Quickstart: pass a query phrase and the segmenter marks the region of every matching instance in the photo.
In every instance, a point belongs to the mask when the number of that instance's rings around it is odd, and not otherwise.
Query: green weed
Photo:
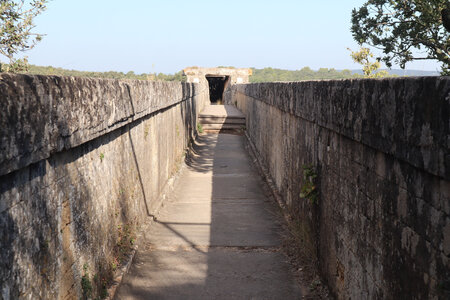
[[[88,269],[88,265],[85,263],[83,266],[84,275],[82,276],[81,280],[82,294],[83,298],[81,299],[90,299],[92,295],[92,289],[93,289],[91,281],[89,277]]]
[[[203,133],[203,129],[202,124],[198,123],[197,125],[197,129],[199,133]]]
[[[300,197],[309,200],[311,204],[316,204],[318,201],[318,193],[316,183],[317,179],[317,175],[312,165],[307,165],[303,166],[303,184],[301,188]]]

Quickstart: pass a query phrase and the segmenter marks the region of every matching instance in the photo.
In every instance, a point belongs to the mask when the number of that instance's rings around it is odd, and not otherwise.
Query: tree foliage
[[[305,67],[300,70],[294,71],[271,68],[257,69],[252,68],[252,76],[250,76],[250,82],[292,81],[309,80],[335,79],[358,78],[362,76],[358,74],[354,74],[351,70],[345,70],[339,71],[334,69],[322,68],[316,71],[308,67]],[[40,75],[77,76],[78,77],[104,78],[115,79],[131,79],[157,81],[186,81],[186,76],[183,76],[183,71],[172,74],[156,73],[148,73],[136,74],[131,71],[126,73],[114,71],[102,72],[95,72],[71,70],[49,66],[43,66],[29,65],[29,69],[21,73]]]
[[[383,54],[382,60],[389,68],[394,63],[399,64],[402,69],[406,63],[415,60],[433,59],[442,62],[442,73],[448,75],[450,62],[450,35],[443,25],[443,16],[450,6],[450,2],[446,0],[368,0],[363,6],[352,11],[352,25],[351,29],[354,39],[360,44],[367,44],[382,50]]]
[[[345,70],[339,71],[332,68],[320,68],[319,70],[315,71],[308,67],[305,67],[300,70],[295,71],[272,68],[268,68],[260,69],[252,69],[252,76],[249,77],[250,82],[265,82],[288,81],[315,80],[332,79],[339,79],[356,78],[361,76],[357,74],[353,74],[351,70]]]
[[[0,64],[0,71],[14,72],[26,69],[28,64],[26,56],[22,59],[18,59],[17,55],[21,52],[32,49],[42,38],[42,35],[31,32],[35,26],[33,22],[34,18],[42,12],[46,7],[47,0],[33,0],[29,3],[27,3],[23,0],[19,1],[9,0],[0,0],[0,54],[4,56],[9,60],[9,64]]]
[[[186,77],[184,76],[182,71],[178,72],[174,74],[154,73],[149,73],[135,74],[132,70],[126,73],[114,71],[102,72],[79,71],[75,70],[70,70],[48,66],[44,67],[44,66],[29,65],[28,70],[21,71],[24,73],[36,75],[49,75],[66,76],[87,77],[96,78],[119,79],[147,80],[154,81],[186,81]]]
[[[371,53],[369,48],[361,47],[359,51],[352,51],[349,49],[347,49],[351,51],[351,56],[354,62],[361,64],[363,67],[363,72],[365,77],[370,78],[376,78],[385,77],[389,76],[388,72],[384,70],[380,71],[376,71],[381,67],[380,63],[378,59],[373,62],[370,60],[375,56]]]

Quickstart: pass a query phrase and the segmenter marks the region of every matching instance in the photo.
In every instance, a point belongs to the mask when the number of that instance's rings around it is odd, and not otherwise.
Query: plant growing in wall
[[[82,295],[82,299],[90,299],[92,294],[92,285],[91,281],[89,277],[88,269],[88,265],[84,263],[83,268],[84,274],[81,279]]]
[[[203,133],[203,129],[202,124],[198,123],[197,125],[197,129],[199,133]]]
[[[129,256],[133,249],[133,245],[135,244],[136,234],[136,229],[132,222],[123,224],[119,224],[117,227],[117,240],[113,250],[113,256],[110,267],[114,271],[125,261],[129,258]]]
[[[317,174],[314,169],[315,168],[311,165],[304,165],[303,168],[303,184],[301,188],[300,197],[309,200],[311,204],[316,204],[318,201],[317,179]]]

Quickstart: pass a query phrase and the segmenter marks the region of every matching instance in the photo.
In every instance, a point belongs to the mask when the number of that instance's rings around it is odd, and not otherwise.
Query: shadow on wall
[[[316,230],[321,270],[331,289],[338,297],[355,299],[370,298],[450,298],[449,269],[450,240],[445,233],[450,223],[448,207],[450,186],[448,165],[445,161],[449,131],[448,125],[450,80],[444,77],[417,77],[413,78],[367,79],[336,81],[318,81],[287,83],[263,83],[233,86],[233,97],[246,116],[248,134],[286,203],[302,212],[298,221],[311,223],[310,227]],[[314,165],[319,181],[317,185],[320,195],[319,202],[312,207],[311,202],[299,197],[304,177],[302,166]]]
[[[121,175],[120,170],[129,168],[126,162],[114,161],[118,165],[107,164],[105,160],[110,160],[113,152],[108,144],[124,135],[123,129],[119,129],[90,142],[63,152],[57,153],[47,159],[1,177],[0,195],[5,197],[2,202],[6,200],[13,194],[19,200],[16,205],[0,213],[2,234],[1,245],[2,295],[3,299],[15,299],[26,295],[54,299],[61,297],[81,296],[83,289],[81,282],[82,277],[87,274],[110,280],[115,244],[118,238],[117,226],[131,221],[132,204],[124,201],[127,195],[111,189],[111,180],[108,175],[117,174],[117,185],[127,185],[125,174]],[[95,292],[99,293],[102,285],[100,281],[91,283]],[[117,212],[116,216],[110,216],[107,212]]]
[[[182,84],[182,90],[183,98],[189,95],[195,95],[192,99],[188,101],[184,101],[181,107],[181,117],[183,121],[184,127],[184,133],[186,137],[189,137],[189,143],[194,140],[195,136],[196,128],[196,121],[198,117],[197,115],[198,111],[198,104],[201,100],[202,95],[196,94],[201,91],[195,90],[198,85],[194,85]]]
[[[182,156],[189,140],[193,138],[197,109],[190,84],[181,84],[183,101],[163,109],[78,146],[52,154],[48,159],[42,160],[0,177],[0,258],[0,299],[35,298],[54,299],[68,297],[80,298],[90,293],[93,297],[102,294],[123,254],[124,250],[128,250],[136,228],[150,216],[157,205],[159,194]],[[67,133],[64,129],[71,127],[62,120],[57,128],[63,130],[59,136],[66,137]],[[51,77],[32,77],[40,84],[55,79]],[[22,143],[33,143],[31,134],[29,142],[24,137]],[[133,101],[130,97],[131,107],[135,115]],[[38,94],[37,99],[50,96]],[[101,85],[101,82],[94,81],[90,83]]]

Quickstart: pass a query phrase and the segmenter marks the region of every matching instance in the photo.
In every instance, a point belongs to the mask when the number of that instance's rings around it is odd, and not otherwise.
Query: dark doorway
[[[211,104],[215,105],[219,105],[223,104],[223,93],[229,81],[229,76],[211,75],[206,75],[206,78],[208,82],[209,86],[210,100]]]

